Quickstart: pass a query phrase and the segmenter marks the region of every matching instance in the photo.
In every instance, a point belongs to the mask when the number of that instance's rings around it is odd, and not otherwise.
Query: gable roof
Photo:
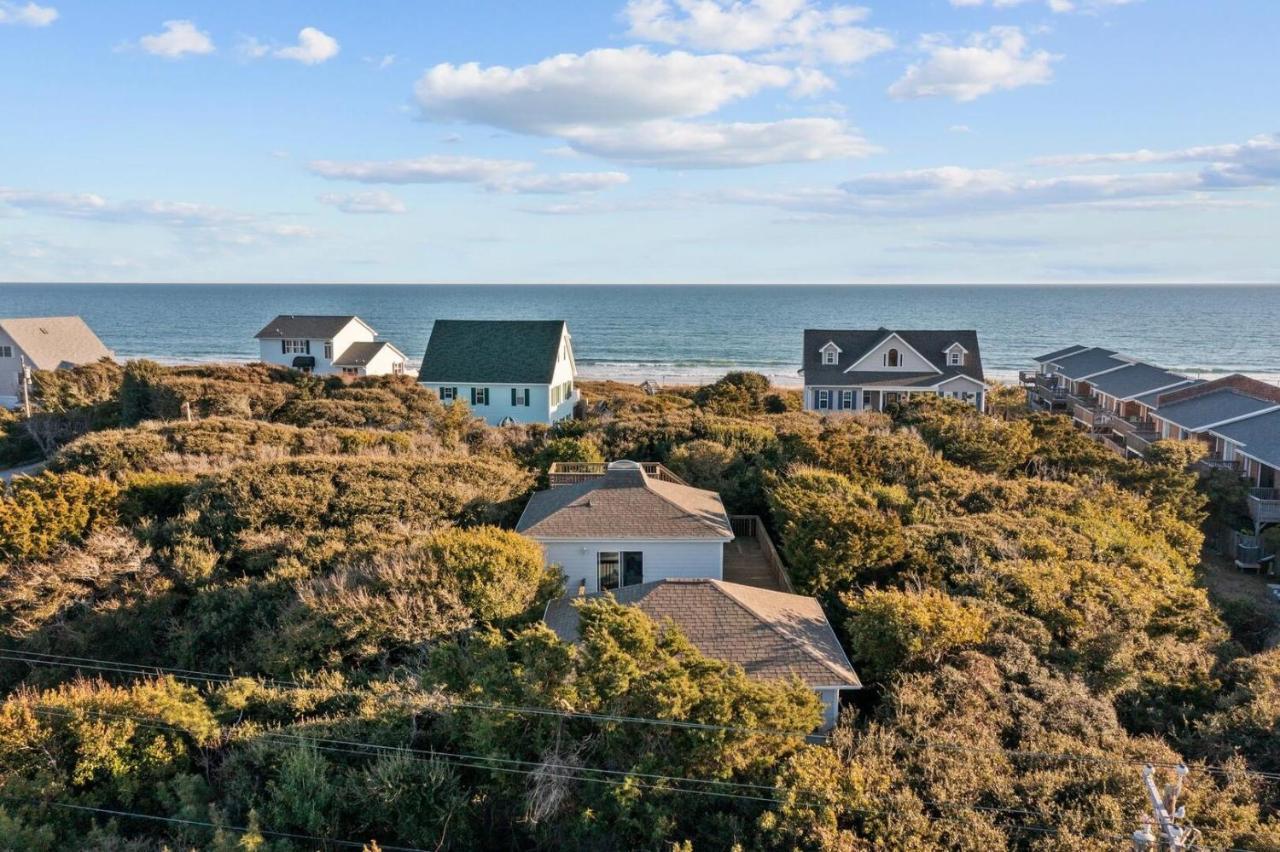
[[[1193,432],[1215,424],[1262,412],[1277,407],[1277,403],[1252,397],[1230,388],[1223,388],[1212,392],[1159,406],[1155,410],[1155,416]]]
[[[355,342],[348,346],[333,362],[334,366],[358,367],[367,366],[384,348],[388,348],[402,358],[406,357],[388,341],[374,341],[370,342]]]
[[[255,339],[331,339],[339,333],[352,321],[358,321],[372,332],[374,330],[354,315],[278,315],[255,335]]]
[[[534,493],[516,526],[517,531],[535,538],[550,539],[618,540],[701,539],[722,541],[734,538],[732,527],[719,496],[714,492],[668,482],[648,476],[636,462],[615,462],[609,465],[604,475],[578,483]]]
[[[1103,374],[1090,381],[1092,385],[1098,391],[1121,400],[1125,400],[1138,395],[1163,388],[1171,388],[1186,381],[1186,377],[1146,363],[1138,362]]]
[[[488,384],[550,384],[553,378],[562,337],[568,332],[564,320],[473,321],[469,320],[435,320],[419,375],[420,382],[450,382]]]
[[[1240,445],[1243,453],[1273,468],[1280,468],[1280,409],[1252,417],[1212,429],[1213,433]]]
[[[1031,359],[1035,362],[1040,363],[1047,363],[1069,355],[1078,353],[1090,348],[1079,344],[1072,345]]]
[[[35,369],[46,370],[91,363],[104,358],[110,358],[114,355],[79,316],[61,316],[0,319],[0,328],[9,336]]]
[[[619,603],[636,606],[656,621],[671,621],[704,655],[741,666],[750,677],[763,680],[778,680],[796,676],[811,687],[860,688],[860,682],[817,599],[711,579],[670,579],[620,588],[610,593]],[[579,615],[575,597],[565,597],[549,602],[543,621],[565,642],[579,641]]]
[[[1099,347],[1094,347],[1056,358],[1051,362],[1058,372],[1069,379],[1077,380],[1109,370],[1120,368],[1133,362],[1120,356],[1115,351]]]
[[[984,384],[984,376],[977,334],[975,330],[894,330],[880,328],[872,330],[837,330],[805,329],[804,336],[803,370],[805,385],[844,386],[862,386],[891,377],[903,385],[931,387],[961,374]],[[894,334],[933,366],[935,373],[886,371],[880,363],[870,369],[847,372],[849,368]],[[822,365],[820,353],[822,346],[829,341],[836,343],[842,350],[841,364]],[[967,350],[963,365],[947,364],[946,350],[957,343]]]

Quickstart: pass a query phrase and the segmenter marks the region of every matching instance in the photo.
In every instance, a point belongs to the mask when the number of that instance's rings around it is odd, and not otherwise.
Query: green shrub
[[[0,496],[0,561],[47,557],[60,543],[78,541],[93,531],[113,524],[117,515],[119,499],[119,488],[105,480],[72,473],[60,474],[45,472],[36,476],[15,478]]]
[[[909,591],[871,588],[843,595],[842,600],[850,614],[845,627],[852,650],[861,670],[873,679],[882,679],[901,670],[927,664],[935,666],[948,654],[959,648],[980,643],[987,635],[989,624],[973,602],[952,597],[936,589]]]

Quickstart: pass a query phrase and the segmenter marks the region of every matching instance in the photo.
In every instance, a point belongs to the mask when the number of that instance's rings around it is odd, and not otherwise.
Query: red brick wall
[[[1280,388],[1240,374],[1232,374],[1200,385],[1168,392],[1159,396],[1156,401],[1157,407],[1195,398],[1224,389],[1232,389],[1246,395],[1280,404]]]

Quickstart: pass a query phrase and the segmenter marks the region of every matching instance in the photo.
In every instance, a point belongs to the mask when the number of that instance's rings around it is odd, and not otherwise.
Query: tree
[[[989,627],[988,622],[973,602],[953,597],[933,588],[911,591],[870,588],[843,595],[842,600],[850,614],[845,629],[861,671],[875,679],[882,679],[901,670],[925,664],[935,666],[948,654],[959,648],[979,643],[986,637]]]

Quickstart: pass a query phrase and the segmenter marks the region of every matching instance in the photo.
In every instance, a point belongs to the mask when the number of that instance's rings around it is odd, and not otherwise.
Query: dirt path
[[[0,470],[0,483],[8,483],[14,476],[25,475],[33,475],[40,472],[44,467],[45,462],[38,462],[22,466]]]

